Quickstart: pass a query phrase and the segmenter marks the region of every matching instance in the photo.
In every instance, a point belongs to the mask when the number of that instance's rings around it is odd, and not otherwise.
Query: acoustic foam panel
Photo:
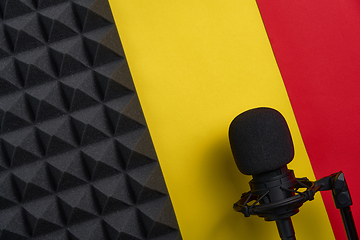
[[[23,239],[69,239],[73,240],[88,239],[181,239],[176,219],[162,174],[142,112],[108,2],[104,0],[64,0],[60,1],[38,0],[5,0],[0,2],[0,173],[0,239],[8,240]]]
[[[257,0],[260,11],[276,58],[298,122],[316,177],[320,178],[334,172],[342,170],[348,183],[353,202],[352,209],[356,226],[360,227],[360,195],[358,184],[358,157],[359,135],[360,83],[359,79],[360,59],[360,29],[360,2],[355,0],[335,1],[307,1],[269,1]],[[335,207],[330,193],[323,193],[324,201],[337,240],[346,238],[339,211]]]
[[[295,158],[289,165],[298,177],[307,176],[311,181],[315,179],[295,118],[260,15],[255,0],[225,0],[221,1],[205,0],[196,1],[188,0],[169,1],[165,0],[144,1],[140,0],[112,0],[110,3],[129,64],[137,91],[170,194],[183,238],[191,240],[204,239],[279,239],[275,222],[267,222],[255,216],[247,218],[232,209],[233,203],[239,200],[242,193],[249,190],[248,182],[252,177],[243,176],[238,170],[232,157],[227,135],[230,122],[240,113],[251,108],[265,106],[277,109],[285,116],[294,140],[295,150]],[[292,218],[297,239],[335,239],[320,194],[317,194],[314,201],[305,203],[301,208],[299,213]]]

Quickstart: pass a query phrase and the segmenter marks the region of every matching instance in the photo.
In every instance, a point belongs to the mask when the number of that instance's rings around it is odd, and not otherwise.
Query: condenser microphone
[[[295,233],[290,217],[299,212],[299,209],[305,201],[313,200],[316,192],[331,190],[336,208],[340,210],[346,233],[349,240],[359,240],[353,217],[350,208],[352,202],[347,184],[345,180],[343,172],[338,172],[325,177],[313,182],[305,178],[295,178],[293,171],[287,168],[287,164],[291,162],[294,157],[294,148],[291,134],[285,119],[277,110],[270,108],[262,107],[249,110],[242,113],[235,118],[230,125],[229,132],[229,139],[233,155],[237,166],[241,173],[248,175],[252,175],[252,179],[249,183],[251,190],[243,194],[238,202],[233,206],[236,211],[241,212],[247,217],[251,215],[256,215],[263,218],[267,221],[275,221],[282,240],[295,240]],[[298,189],[305,189],[303,192]]]
[[[281,239],[292,240],[296,238],[290,217],[298,212],[298,208],[305,201],[300,199],[295,199],[294,188],[297,182],[292,170],[288,170],[286,165],[291,162],[294,156],[294,149],[291,134],[285,119],[277,110],[264,107],[252,109],[242,113],[235,118],[230,125],[229,132],[229,138],[232,152],[237,166],[241,173],[248,175],[252,175],[253,179],[250,182],[251,191],[245,194],[239,202],[234,205],[235,210],[243,212],[246,217],[253,213],[269,221],[276,221]],[[252,201],[256,202],[251,205],[247,205]]]

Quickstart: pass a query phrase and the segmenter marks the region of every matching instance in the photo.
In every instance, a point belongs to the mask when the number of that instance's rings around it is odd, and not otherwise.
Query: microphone
[[[357,240],[359,239],[350,207],[352,204],[350,193],[342,171],[329,175],[314,182],[310,181],[306,178],[295,178],[293,170],[289,170],[286,165],[294,159],[294,148],[291,134],[285,119],[277,110],[265,107],[261,107],[246,111],[237,116],[231,123],[229,129],[229,139],[232,152],[237,166],[241,173],[248,175],[252,175],[252,179],[249,183],[251,191],[242,194],[241,199],[232,206],[236,211],[241,212],[247,217],[251,215],[257,215],[263,218],[267,221],[276,221],[277,229],[282,240],[295,240],[295,234],[291,219],[290,217],[299,212],[299,208],[304,202],[313,200],[316,192],[332,190],[332,193],[335,205],[340,211],[347,236],[349,240]],[[299,191],[300,188],[305,188],[304,192]]]
[[[253,179],[249,182],[251,190],[247,193],[243,194],[242,198],[234,205],[234,210],[243,212],[246,217],[253,215],[257,215],[264,218],[267,221],[276,221],[281,239],[292,240],[296,238],[290,217],[298,212],[298,209],[305,201],[313,199],[314,192],[306,190],[305,194],[295,194],[299,184],[305,184],[297,181],[292,170],[288,170],[286,165],[291,162],[294,156],[294,148],[291,134],[285,119],[277,110],[264,107],[249,110],[238,115],[232,122],[229,129],[229,138],[232,152],[237,166],[241,173],[248,175],[252,175]],[[256,201],[251,205],[247,205],[252,201]]]

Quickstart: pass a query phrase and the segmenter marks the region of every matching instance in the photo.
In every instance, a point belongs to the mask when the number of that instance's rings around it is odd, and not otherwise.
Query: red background
[[[309,157],[317,179],[338,171],[342,170],[348,183],[354,204],[352,209],[356,225],[360,227],[360,218],[357,214],[360,210],[360,195],[357,184],[358,166],[358,150],[360,146],[360,8],[360,2],[356,0],[344,0],[340,1],[330,0],[278,0],[274,1],[262,0],[257,0],[258,6],[292,105]],[[334,204],[330,193],[323,195],[325,204],[334,232],[336,239],[346,239],[340,215]]]

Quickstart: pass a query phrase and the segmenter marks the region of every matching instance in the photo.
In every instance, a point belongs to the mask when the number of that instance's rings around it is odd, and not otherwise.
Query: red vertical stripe
[[[360,144],[360,2],[356,0],[278,0],[274,1],[264,0],[257,0],[260,11],[295,114],[312,165],[317,179],[342,169],[348,182],[354,204],[352,208],[357,226],[360,226],[360,206],[360,192],[357,184],[359,172],[358,163]],[[334,205],[330,194],[323,194],[325,204],[337,239],[346,239],[342,224],[340,215]]]

